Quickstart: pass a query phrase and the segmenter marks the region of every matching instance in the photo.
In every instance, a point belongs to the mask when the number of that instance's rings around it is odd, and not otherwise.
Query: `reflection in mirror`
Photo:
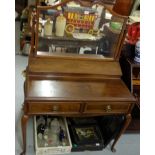
[[[56,5],[62,2],[60,1],[62,0],[38,0],[37,4],[43,6],[51,6]]]
[[[101,55],[105,57],[113,57],[118,49],[119,42],[121,35],[122,28],[125,22],[124,18],[120,16],[113,15],[104,5],[99,4],[95,4],[90,7],[81,6],[81,4],[74,1],[58,6],[53,9],[44,7],[40,8],[38,12],[39,12],[38,33],[38,37],[36,37],[37,47],[37,51],[47,52],[52,54],[59,53],[68,54],[66,53],[83,54],[92,54]]]

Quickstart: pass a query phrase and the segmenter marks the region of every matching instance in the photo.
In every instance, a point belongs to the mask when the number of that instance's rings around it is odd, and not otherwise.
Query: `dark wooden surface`
[[[132,101],[131,99],[132,97],[123,82],[117,79],[110,80],[108,79],[103,80],[99,82],[91,81],[79,81],[71,80],[73,81],[67,80],[51,80],[53,79],[47,80],[44,79],[42,80],[33,79],[28,81],[28,85],[26,99],[28,98],[30,100],[35,100],[36,98],[40,98],[40,100],[45,100],[43,99],[48,98],[50,100],[54,100],[58,101],[65,100],[70,101],[74,100],[79,101],[126,101]],[[113,91],[109,90],[113,89]]]
[[[100,77],[107,76],[113,76],[111,77],[119,76],[122,74],[119,63],[115,61],[112,59],[106,59],[103,57],[93,56],[95,57],[89,57],[89,55],[83,57],[83,55],[75,56],[77,55],[71,55],[69,56],[65,55],[58,54],[60,55],[52,55],[42,56],[40,55],[36,57],[30,57],[29,59],[28,72],[32,72],[34,74],[47,74],[52,73],[53,76],[55,74],[53,73],[60,74],[60,72],[62,77],[62,74],[74,76],[72,75],[80,76],[80,74],[83,78],[84,74],[86,76],[92,75]],[[44,76],[44,78],[46,77],[48,76]]]
[[[116,0],[116,2],[113,8],[114,11],[121,15],[128,16],[130,15],[134,2],[134,0]]]

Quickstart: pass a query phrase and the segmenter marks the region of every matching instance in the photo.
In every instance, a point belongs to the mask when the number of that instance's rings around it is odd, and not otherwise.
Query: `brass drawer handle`
[[[105,110],[107,111],[105,112],[111,112],[112,111],[111,106],[112,105],[107,105]]]
[[[54,111],[58,111],[59,110],[59,106],[55,105],[54,105],[52,110]]]

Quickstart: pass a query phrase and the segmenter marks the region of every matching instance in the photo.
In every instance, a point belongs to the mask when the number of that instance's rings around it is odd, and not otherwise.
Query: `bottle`
[[[53,24],[51,20],[49,19],[51,18],[48,18],[46,23],[44,25],[44,35],[47,36],[51,36],[52,34]]]
[[[50,125],[53,133],[56,134],[59,132],[59,128],[60,124],[57,118],[55,118],[51,121],[51,125]]]
[[[42,133],[40,134],[44,134],[45,129],[45,125],[41,123],[41,124],[38,125],[37,130],[37,134]]]
[[[62,15],[64,14],[60,14],[56,19],[56,36],[63,37],[64,35],[66,23],[66,18]]]
[[[41,36],[42,30],[42,23],[39,22],[38,31]]]
[[[64,131],[61,127],[60,125],[59,137],[59,141],[62,142],[65,137],[65,135]]]

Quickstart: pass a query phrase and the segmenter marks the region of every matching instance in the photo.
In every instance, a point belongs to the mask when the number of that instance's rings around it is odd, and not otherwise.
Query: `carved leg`
[[[21,121],[22,132],[23,142],[23,152],[19,155],[25,155],[26,149],[26,129],[27,123],[29,116],[27,115],[23,115]]]
[[[120,132],[115,139],[111,147],[111,150],[112,152],[116,152],[116,149],[114,147],[116,143],[120,137],[124,132],[128,126],[131,121],[131,117],[132,119],[131,114],[127,114],[129,115],[126,115],[126,120],[124,126],[121,130]]]

